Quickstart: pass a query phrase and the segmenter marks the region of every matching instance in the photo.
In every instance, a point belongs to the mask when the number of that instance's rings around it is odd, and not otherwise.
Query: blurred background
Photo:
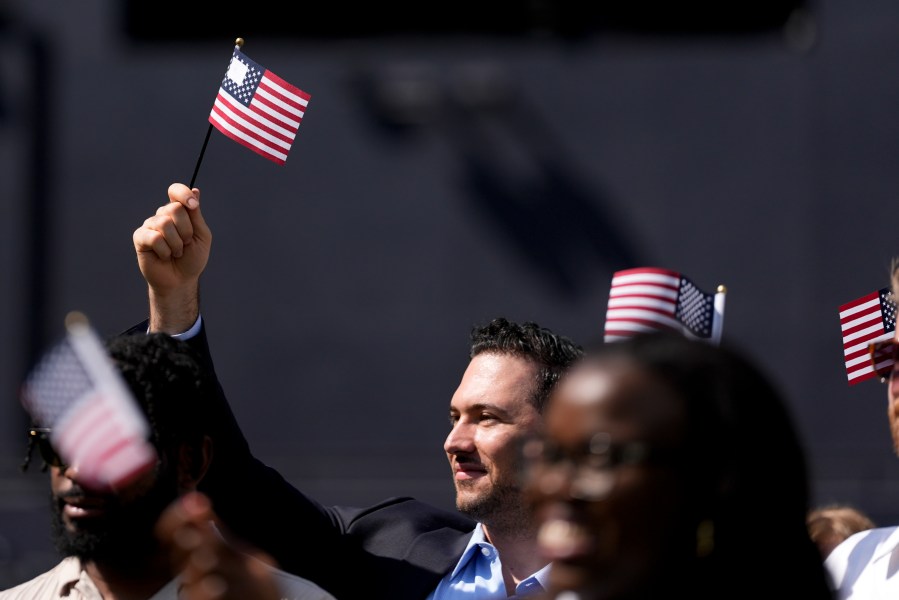
[[[208,126],[207,117],[238,36],[246,38],[245,54],[313,96],[286,165],[279,167],[213,131],[197,181],[214,238],[212,258],[203,280],[203,311],[221,379],[256,454],[324,503],[357,505],[408,494],[451,509],[453,490],[443,451],[448,403],[466,365],[469,330],[497,316],[534,321],[583,343],[601,335],[612,272],[622,268],[654,265],[682,272],[707,291],[727,285],[724,339],[750,353],[786,393],[807,446],[816,503],[852,502],[881,524],[899,523],[899,460],[892,450],[886,418],[886,391],[877,380],[847,385],[837,307],[888,284],[890,258],[899,253],[892,221],[899,185],[899,5],[894,0],[596,3],[542,0],[411,6],[326,3],[308,13],[280,2],[215,3],[215,12],[183,2],[0,0],[0,282],[0,387],[6,400],[0,418],[0,589],[25,580],[57,563],[48,528],[48,476],[35,467],[21,474],[27,419],[17,399],[17,387],[34,358],[62,335],[65,313],[80,309],[104,336],[123,330],[146,316],[146,291],[134,258],[130,234],[163,203],[169,183],[189,181]]]

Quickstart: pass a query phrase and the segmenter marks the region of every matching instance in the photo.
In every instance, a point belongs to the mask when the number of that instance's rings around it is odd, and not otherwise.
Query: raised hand
[[[200,192],[198,188],[191,189],[181,183],[174,183],[168,189],[169,202],[158,208],[155,215],[148,218],[133,234],[133,241],[140,270],[148,284],[150,308],[150,330],[173,334],[185,331],[194,323],[199,314],[199,278],[208,261],[211,248],[212,234],[202,215],[199,204]]]

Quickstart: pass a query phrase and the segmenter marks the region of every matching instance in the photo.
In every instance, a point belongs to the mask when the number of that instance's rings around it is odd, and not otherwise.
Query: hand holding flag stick
[[[241,50],[245,40],[237,37],[231,60],[209,116],[209,126],[189,186],[193,189],[213,126],[226,136],[279,165],[284,165],[311,96],[247,57]]]

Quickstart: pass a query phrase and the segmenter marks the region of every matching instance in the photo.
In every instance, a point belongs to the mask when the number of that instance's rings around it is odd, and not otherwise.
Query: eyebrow
[[[511,417],[509,410],[493,403],[484,402],[480,402],[469,406],[465,411],[460,411],[451,407],[451,411],[455,410],[457,412],[470,412],[487,411],[495,413],[499,416],[506,418]]]

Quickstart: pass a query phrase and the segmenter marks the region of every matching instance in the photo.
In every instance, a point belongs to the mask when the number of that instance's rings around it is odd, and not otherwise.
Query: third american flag
[[[889,288],[882,288],[839,306],[839,311],[845,366],[849,385],[851,385],[876,376],[871,364],[868,348],[870,343],[891,338],[895,330],[896,306]]]

